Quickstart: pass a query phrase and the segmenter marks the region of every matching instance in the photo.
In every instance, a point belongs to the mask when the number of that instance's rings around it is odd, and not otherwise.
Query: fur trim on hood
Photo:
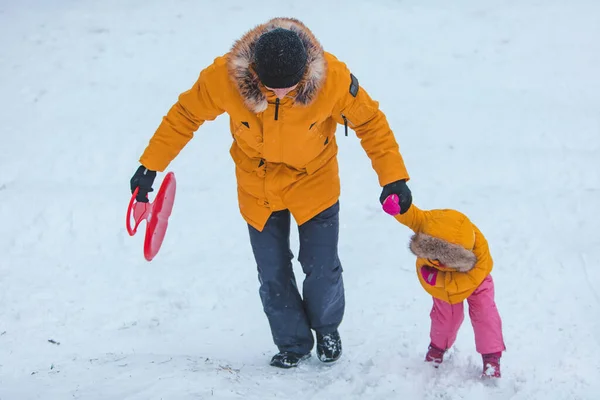
[[[255,113],[263,112],[268,106],[267,99],[260,89],[260,81],[253,69],[254,49],[257,40],[264,33],[279,28],[289,29],[298,34],[307,51],[307,68],[296,90],[295,102],[304,106],[308,105],[313,101],[322,85],[326,75],[327,65],[322,47],[310,30],[301,21],[291,18],[275,18],[256,27],[248,32],[240,39],[235,42],[229,54],[228,63],[229,76],[237,86],[246,106]]]
[[[421,258],[439,261],[443,266],[454,269],[460,272],[467,272],[475,266],[477,259],[474,253],[460,246],[432,236],[421,233],[417,233],[411,237],[409,247],[413,254]]]

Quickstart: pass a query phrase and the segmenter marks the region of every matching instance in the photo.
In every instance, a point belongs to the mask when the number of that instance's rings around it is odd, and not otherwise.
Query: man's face
[[[295,85],[288,88],[281,88],[275,89],[277,88],[271,88],[267,86],[265,86],[267,89],[273,91],[277,98],[282,99],[290,92],[295,89],[298,85],[298,84]]]

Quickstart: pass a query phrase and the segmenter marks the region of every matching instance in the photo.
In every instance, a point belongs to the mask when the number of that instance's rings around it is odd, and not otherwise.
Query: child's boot
[[[483,370],[482,377],[489,378],[501,378],[500,364],[501,352],[496,353],[486,354],[482,355],[483,363]]]
[[[443,361],[443,355],[444,357],[445,350],[441,349],[437,347],[432,344],[430,344],[428,348],[428,351],[425,358],[425,361],[433,364],[433,366],[437,368]]]

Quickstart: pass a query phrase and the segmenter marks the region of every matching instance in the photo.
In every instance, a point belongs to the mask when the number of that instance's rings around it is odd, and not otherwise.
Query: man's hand
[[[407,185],[405,180],[401,180],[390,183],[384,186],[382,192],[380,196],[380,201],[382,205],[387,197],[395,193],[399,198],[400,214],[403,214],[408,211],[412,203],[412,195],[410,190]]]
[[[142,165],[137,169],[130,181],[131,190],[132,194],[138,186],[139,190],[136,196],[136,200],[139,202],[148,202],[147,194],[153,191],[152,185],[157,174],[156,171],[149,170]]]

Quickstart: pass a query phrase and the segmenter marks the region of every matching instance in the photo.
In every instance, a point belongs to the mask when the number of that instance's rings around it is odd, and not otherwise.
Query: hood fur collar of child
[[[409,248],[417,257],[439,262],[440,266],[455,269],[460,272],[468,272],[475,266],[477,259],[474,253],[459,245],[453,244],[441,239],[429,235],[424,233],[417,233],[411,237]]]

